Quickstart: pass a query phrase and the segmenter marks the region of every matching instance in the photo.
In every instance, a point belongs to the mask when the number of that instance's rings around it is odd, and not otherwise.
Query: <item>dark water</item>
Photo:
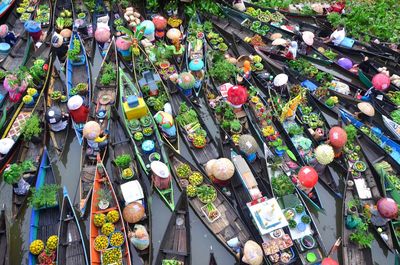
[[[211,247],[215,254],[218,264],[225,265],[235,264],[234,259],[226,249],[219,244],[219,243],[203,224],[191,209],[190,213],[191,223],[191,233],[192,265],[204,265],[208,264],[209,254]],[[76,205],[79,199],[77,193],[79,175],[81,148],[78,142],[75,138],[75,133],[71,130],[69,134],[68,142],[62,159],[53,165],[54,172],[61,186],[66,186],[72,199],[74,200]],[[323,202],[324,206],[327,210],[325,214],[313,212],[315,220],[327,250],[333,245],[336,240],[341,234],[341,225],[342,219],[341,215],[342,201],[333,197],[324,187],[318,184],[318,190]],[[29,249],[29,233],[31,209],[26,207],[18,220],[10,220],[14,223],[11,227],[10,240],[10,265],[27,264],[28,253]],[[153,222],[152,232],[153,238],[153,259],[155,260],[162,237],[165,230],[171,214],[171,213],[155,192],[152,197],[151,208],[152,206]],[[394,264],[394,255],[381,246],[375,241],[373,247],[373,254],[374,264]],[[0,187],[0,200],[8,206],[8,216],[11,206],[11,187],[1,182]],[[216,127],[213,123],[206,111],[206,106],[201,106],[202,115],[210,127],[210,131],[216,131]],[[92,69],[92,76],[97,76],[101,60],[97,53]],[[175,199],[177,202],[180,192],[174,183],[174,189]],[[83,224],[82,227],[88,236],[89,231],[84,228],[88,226],[88,220],[82,220]],[[182,144],[182,153],[190,159],[186,147]],[[337,258],[337,252],[333,256]]]

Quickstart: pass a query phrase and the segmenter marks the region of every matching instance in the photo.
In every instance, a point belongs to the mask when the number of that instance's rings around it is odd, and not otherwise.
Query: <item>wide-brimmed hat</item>
[[[302,34],[302,38],[305,43],[310,46],[312,46],[314,42],[314,37],[315,37],[314,33],[313,33],[309,31],[304,31]]]
[[[357,104],[358,109],[364,114],[370,117],[373,117],[375,114],[375,110],[373,106],[370,103],[366,102],[361,102]]]

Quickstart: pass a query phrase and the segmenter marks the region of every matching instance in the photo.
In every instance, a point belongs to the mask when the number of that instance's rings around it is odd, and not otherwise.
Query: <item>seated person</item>
[[[12,46],[16,44],[18,36],[8,29],[8,25],[4,24],[3,23],[0,27],[0,42],[7,43],[12,47]]]
[[[344,40],[346,36],[346,32],[343,24],[339,24],[335,31],[328,37],[324,39],[324,43],[328,43],[333,42],[333,43],[335,46],[339,46],[343,40]]]

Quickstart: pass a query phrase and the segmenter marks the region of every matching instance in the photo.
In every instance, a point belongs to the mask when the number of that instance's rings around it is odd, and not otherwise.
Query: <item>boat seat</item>
[[[166,254],[170,254],[184,256],[188,256],[188,253],[186,252],[181,252],[172,250],[168,250],[162,249],[161,251]]]
[[[126,139],[124,140],[112,143],[112,146],[118,145],[124,143],[130,142],[130,140],[128,139]]]
[[[70,221],[74,219],[74,217],[70,216],[71,217],[67,217],[62,220],[66,222],[69,221]]]

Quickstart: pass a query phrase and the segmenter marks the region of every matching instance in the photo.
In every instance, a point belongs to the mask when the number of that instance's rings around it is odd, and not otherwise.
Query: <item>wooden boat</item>
[[[101,264],[101,256],[104,256],[106,251],[104,251],[101,253],[95,250],[94,246],[95,238],[102,234],[99,228],[94,225],[94,219],[95,215],[101,213],[106,214],[111,211],[114,210],[118,211],[120,217],[122,216],[121,209],[111,181],[108,175],[105,167],[100,160],[97,164],[96,174],[93,185],[93,191],[91,203],[90,220],[90,259],[92,265],[97,264]],[[122,218],[121,218],[115,224],[115,231],[122,231],[124,238],[124,242],[120,248],[116,248],[120,251],[121,257],[120,262],[124,264],[131,265],[132,264],[129,248],[128,240],[125,233],[126,229],[125,224]],[[99,207],[100,202],[102,199],[101,193],[105,192],[109,194],[110,198],[108,201],[109,205],[104,209]]]
[[[84,103],[89,108],[91,107],[92,93],[90,68],[88,58],[86,55],[85,48],[82,41],[80,35],[74,30],[70,41],[70,45],[69,50],[74,49],[75,44],[79,42],[80,52],[80,62],[74,63],[69,57],[66,64],[66,82],[68,94],[68,99],[75,94],[74,88],[80,83],[87,84],[87,91],[81,95],[84,99]],[[82,144],[83,139],[82,136],[82,131],[84,124],[79,124],[75,123],[72,118],[72,123],[79,143]]]
[[[31,185],[35,185],[38,174],[40,170],[39,167],[46,140],[46,133],[44,129],[40,136],[37,140],[37,143],[31,142],[33,141],[27,142],[23,141],[19,144],[19,148],[13,158],[11,163],[21,163],[29,160],[33,163],[33,167],[23,174],[23,178],[27,183]],[[25,205],[25,203],[30,193],[30,191],[22,195],[12,192],[12,214],[13,218],[17,218],[22,209]],[[39,100],[38,104],[34,111],[39,117],[44,117],[44,101]],[[30,111],[28,115],[32,115]]]
[[[8,227],[8,222],[5,210],[5,206],[3,204],[3,208],[0,211],[0,246],[2,250],[0,254],[0,265],[4,265],[8,264],[8,260],[9,244],[8,245],[9,239],[9,232],[7,231]]]
[[[299,213],[307,216],[311,219],[309,225],[310,230],[306,229],[309,232],[302,235],[297,233],[296,229],[288,228],[288,232],[292,237],[297,252],[298,258],[302,264],[307,264],[308,261],[307,258],[308,253],[312,253],[315,255],[316,259],[321,261],[323,258],[327,256],[327,253],[320,234],[314,220],[312,215],[309,210],[303,198],[304,198],[301,191],[297,186],[294,194],[286,194],[283,196],[279,196],[276,192],[278,188],[274,184],[273,179],[279,177],[285,176],[289,179],[289,175],[286,174],[287,170],[284,170],[285,165],[281,165],[277,167],[272,164],[271,155],[266,161],[267,165],[269,181],[274,196],[278,201],[279,204],[284,211],[288,209],[295,209],[299,205],[303,206],[303,213]],[[306,234],[307,235],[310,236],[314,242],[314,245],[307,249],[303,244],[302,240]],[[296,221],[301,221],[301,217],[295,217]]]
[[[118,79],[119,81],[118,72],[119,66],[117,57],[117,53],[114,38],[112,38],[111,42],[107,50],[103,61],[100,68],[100,72],[93,89],[93,103],[90,110],[89,116],[88,120],[95,120],[98,124],[99,122],[102,132],[106,132],[109,131],[109,120],[111,116],[111,106],[117,106],[117,99]],[[112,79],[108,78],[112,75]]]
[[[59,0],[55,0],[52,20],[53,29],[52,35],[55,33],[59,33],[66,29],[73,30],[73,24],[76,18],[75,10],[73,0],[65,0],[67,1]],[[65,62],[67,55],[68,47],[70,40],[71,35],[69,38],[64,38],[64,42],[61,47],[53,49],[62,64]],[[66,21],[70,21],[71,25],[67,25]],[[57,23],[59,18],[62,21],[59,23]]]
[[[374,175],[372,169],[372,165],[368,166],[367,159],[374,159],[369,155],[376,156],[376,151],[367,153],[366,147],[370,150],[371,142],[368,143],[367,137],[357,132],[354,139],[350,138],[346,145],[348,150],[345,150],[349,165],[353,170],[348,173],[346,184],[346,190],[343,211],[343,247],[343,256],[344,264],[351,264],[355,261],[353,257],[357,257],[366,264],[372,264],[371,259],[371,249],[364,249],[360,251],[360,247],[356,244],[350,241],[350,236],[354,230],[350,230],[353,216],[360,216],[364,225],[369,224],[370,229],[376,234],[376,238],[385,244],[388,249],[392,251],[394,247],[394,240],[395,236],[390,229],[390,222],[386,222],[379,225],[374,221],[365,220],[365,214],[361,213],[370,205],[370,207],[374,206],[384,193],[380,189],[379,185],[380,181]],[[356,167],[362,162],[363,168]],[[362,145],[358,139],[364,139]],[[360,145],[360,148],[355,148]],[[372,210],[369,211],[374,214]]]
[[[88,156],[86,153],[86,148],[82,148],[81,153],[80,168],[79,185],[79,189],[80,201],[79,208],[81,216],[82,217],[85,215],[88,202],[89,202],[92,194],[93,182],[95,177],[96,169],[96,159],[92,156]]]
[[[376,127],[372,128],[369,126],[359,121],[349,113],[345,110],[341,110],[341,117],[344,122],[352,124],[375,142],[377,146],[384,149],[386,153],[388,153],[400,166],[400,144],[392,140],[385,135]]]
[[[52,30],[53,24],[53,12],[52,1],[48,0],[40,0],[36,9],[33,15],[33,20],[40,22],[42,31],[42,34],[50,35]]]
[[[376,144],[369,138],[366,135],[360,134],[357,140],[361,147],[361,150],[368,163],[368,165],[375,177],[375,179],[378,184],[379,185],[384,197],[392,198],[395,202],[400,202],[400,192],[396,185],[398,177],[400,173],[400,167],[392,157],[383,150],[381,148],[377,148]],[[398,236],[398,232],[400,228],[399,218],[389,221],[390,231],[393,236],[394,246],[398,252],[400,248],[400,237]]]
[[[68,113],[67,105],[63,97],[67,98],[67,90],[65,80],[65,75],[61,69],[61,64],[58,58],[54,58],[54,59],[51,71],[51,75],[47,92],[46,98],[47,110],[54,106],[59,108],[62,113]],[[68,136],[70,120],[66,119],[67,124],[66,128],[60,131],[54,131],[49,128],[49,135],[50,137],[48,145],[48,150],[49,156],[52,161],[61,157],[62,157]]]
[[[147,53],[139,45],[140,55],[135,57],[132,52],[132,59],[134,67],[133,72],[136,83],[136,87],[142,92],[143,98],[148,106],[150,112],[153,117],[161,110],[157,104],[157,103],[162,102],[164,106],[165,104],[171,101],[170,97],[169,92],[165,84],[161,78],[156,68],[153,64],[149,59]],[[160,135],[162,136],[163,141],[173,148],[177,152],[179,153],[180,143],[178,129],[179,128],[175,125],[176,130],[175,135],[170,135],[163,131],[161,125],[157,124],[159,128]]]
[[[87,8],[84,1],[82,0],[73,0],[73,5],[75,9],[75,12],[76,18],[79,18],[79,14],[81,13],[86,15],[81,19],[85,22],[81,24],[83,25],[77,27],[77,30],[80,36],[82,42],[84,46],[84,51],[88,58],[88,60],[93,60],[94,56],[95,48],[95,43],[93,26],[92,20],[92,16],[91,12]]]
[[[59,206],[59,202],[57,200],[57,204],[55,206],[39,208],[32,207],[31,218],[30,223],[29,242],[39,239],[46,242],[49,237],[53,235],[58,235],[59,225],[60,210]],[[38,190],[42,188],[46,185],[55,185],[57,182],[51,166],[50,162],[46,148],[45,147],[43,154],[38,174],[35,188]],[[28,261],[28,265],[35,265],[38,261],[37,257],[30,253],[29,252]]]
[[[189,203],[196,214],[204,224],[230,253],[235,256],[236,254],[235,250],[228,245],[228,241],[236,238],[240,241],[240,246],[243,247],[246,241],[251,238],[251,234],[246,225],[239,216],[234,208],[220,191],[216,188],[216,199],[212,202],[215,207],[220,213],[220,218],[213,220],[212,218],[210,221],[208,216],[205,212],[206,204],[200,201],[199,197],[193,197],[189,198]],[[185,190],[184,182],[179,178],[177,173],[178,167],[184,164],[188,165],[192,172],[199,172],[203,177],[203,183],[212,187],[212,182],[200,169],[185,159],[182,155],[170,151],[170,160],[172,165],[172,169],[179,188]]]
[[[201,117],[199,112],[197,111],[198,107],[195,106],[190,99],[189,99],[181,92],[177,86],[173,84],[169,81],[167,84],[168,86],[171,100],[170,102],[176,112],[174,114],[177,124],[180,128],[181,138],[185,143],[188,147],[189,151],[193,158],[200,167],[204,166],[208,161],[212,159],[216,159],[220,157],[220,153],[217,142],[213,138],[211,133]],[[196,132],[194,131],[204,130],[206,137],[206,145],[202,148],[196,148],[193,144],[189,139],[190,134]],[[187,123],[182,115],[188,111],[191,111],[197,115],[197,121],[190,124]],[[181,118],[178,117],[181,115]]]
[[[350,239],[351,230],[348,230],[345,226],[345,221],[347,216],[348,206],[350,202],[355,200],[356,197],[353,193],[353,188],[347,184],[351,177],[349,172],[346,180],[345,189],[342,207],[342,214],[343,218],[342,225],[342,254],[343,264],[346,265],[354,264],[354,262],[360,262],[364,264],[372,265],[373,263],[372,252],[370,248],[364,248],[360,249],[357,245],[351,242]],[[356,212],[357,216],[360,216],[361,212]]]
[[[63,189],[63,200],[62,204],[58,234],[58,242],[59,242],[57,250],[57,264],[61,264],[70,265],[77,264],[88,265],[90,264],[87,255],[87,253],[80,225],[79,220],[76,214],[72,203],[67,190],[65,186]]]
[[[119,88],[120,104],[122,107],[122,117],[129,136],[133,144],[137,160],[145,173],[150,180],[152,177],[152,173],[149,165],[154,161],[159,160],[168,166],[168,159],[165,153],[164,144],[162,143],[160,134],[153,118],[141,94],[132,81],[120,67],[119,69]],[[162,190],[155,187],[158,193],[162,199],[172,211],[174,208],[174,203],[172,181],[169,188]],[[131,107],[129,105],[128,100],[133,99],[138,101],[138,105]],[[152,128],[152,133],[145,136],[143,132],[144,128]],[[154,145],[154,150],[148,151],[146,144]]]
[[[296,170],[299,166],[304,165],[298,153],[291,151],[296,148],[292,145],[291,141],[281,135],[276,134],[276,133],[284,130],[279,121],[272,115],[271,118],[271,123],[267,125],[257,117],[256,111],[256,104],[261,102],[267,111],[268,109],[272,114],[272,109],[263,96],[257,96],[258,98],[257,103],[250,101],[247,108],[245,105],[246,112],[250,120],[254,132],[263,143],[262,148],[266,160],[270,156],[276,156],[278,157],[273,159],[277,161],[282,160],[279,164],[283,166],[286,174],[296,174]],[[312,207],[318,211],[324,211],[323,206],[317,190],[315,186],[308,195],[300,189],[299,192],[308,203],[312,205]],[[274,129],[268,137],[263,136],[262,129],[269,125],[270,129]],[[280,145],[275,145],[274,142],[280,143]],[[277,158],[281,156],[281,160]]]
[[[0,69],[7,71],[12,71],[16,69],[20,66],[25,64],[28,59],[29,53],[33,48],[33,44],[32,40],[28,35],[24,27],[24,21],[20,20],[21,14],[17,13],[17,9],[19,5],[22,1],[18,0],[15,4],[12,11],[5,22],[9,29],[9,31],[12,31],[18,36],[17,41],[10,49],[8,52],[0,55]],[[27,8],[32,6],[35,10],[37,6],[33,0]],[[34,13],[30,13],[27,19],[32,19]]]
[[[16,1],[17,0],[10,0],[12,1],[7,1],[3,3],[0,4],[0,18],[4,17],[7,13],[12,8]]]
[[[129,233],[135,230],[137,225],[141,225],[145,227],[149,236],[149,240],[151,243],[151,231],[152,223],[150,198],[141,175],[138,170],[135,155],[135,151],[131,144],[131,140],[121,117],[115,109],[113,115],[113,119],[111,120],[109,156],[112,160],[113,169],[112,174],[112,179],[115,184],[118,184],[119,188],[115,190],[120,201],[123,201],[125,206],[126,206],[133,202],[142,204],[145,209],[145,215],[141,220],[134,224],[127,223],[127,232],[129,238]],[[152,245],[143,250],[137,249],[132,242],[130,243],[131,259],[138,263],[141,259],[143,264],[147,265],[152,264]],[[129,168],[134,175],[125,178],[122,168],[118,167],[115,161],[118,157],[123,155],[129,155],[132,161],[130,163]]]
[[[160,248],[156,260],[156,264],[162,264],[164,260],[174,260],[182,262],[182,264],[191,264],[191,248],[190,225],[189,213],[188,204],[188,200],[186,190],[183,190],[181,195],[177,203],[176,208],[173,213],[168,224],[162,240],[160,244]]]
[[[202,39],[197,30],[198,25],[202,25],[202,23],[199,16],[196,11],[196,16],[192,17],[188,24],[187,30],[186,47],[186,53],[185,57],[186,63],[186,70],[190,72],[194,75],[196,81],[195,85],[193,89],[195,91],[195,95],[197,98],[200,94],[203,86],[203,82],[207,68],[207,64],[205,58],[207,53],[206,46],[207,48],[205,36],[203,32]],[[193,68],[191,67],[201,66],[201,62],[203,62],[203,67],[197,68]],[[193,61],[197,59],[199,61]]]
[[[99,19],[100,19],[100,23],[104,23],[106,19],[105,17],[108,16],[108,25],[111,29],[110,18],[110,13],[108,8],[103,0],[97,0],[93,15],[92,26],[92,30],[94,34],[97,28],[97,23],[99,23]],[[108,42],[104,43],[97,42],[95,39],[95,41],[99,50],[101,56],[104,57],[108,49],[108,45],[112,44],[111,43],[111,38]]]

